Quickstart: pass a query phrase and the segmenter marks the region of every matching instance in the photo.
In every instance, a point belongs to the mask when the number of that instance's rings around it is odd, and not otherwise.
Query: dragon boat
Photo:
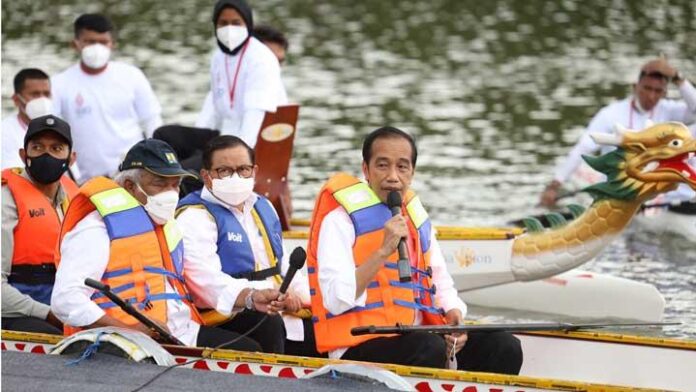
[[[596,142],[617,145],[616,150],[601,157],[587,159],[593,167],[607,175],[607,182],[592,186],[588,190],[595,200],[587,210],[576,209],[577,217],[569,222],[553,214],[547,218],[554,222],[549,230],[533,222],[529,228],[468,228],[438,227],[438,233],[449,269],[462,296],[470,303],[477,303],[476,295],[494,297],[489,290],[507,290],[499,305],[517,306],[513,298],[544,297],[535,305],[548,312],[553,303],[564,302],[558,291],[534,288],[546,284],[553,289],[579,287],[582,281],[588,289],[584,292],[573,291],[579,302],[562,305],[575,315],[583,316],[581,303],[590,303],[594,309],[616,316],[637,319],[660,319],[664,301],[653,287],[621,279],[580,272],[573,269],[594,257],[623,230],[643,203],[656,195],[674,189],[680,182],[696,188],[696,171],[686,162],[696,151],[696,142],[683,124],[666,122],[635,133],[619,130],[613,135],[595,136]],[[570,390],[579,391],[690,390],[696,383],[696,341],[595,332],[565,332],[515,332],[522,342],[524,361],[520,376],[513,376],[390,365],[372,365],[396,374],[408,384],[406,389],[422,391],[513,391]],[[344,361],[163,345],[159,345],[183,367],[220,372],[286,378],[300,378],[320,372],[327,366],[352,364]],[[56,350],[63,337],[2,330],[3,374],[5,380],[22,380],[25,362],[34,362],[23,355],[46,354]],[[304,230],[293,230],[286,233],[287,246],[305,245],[308,236]],[[147,379],[138,378],[140,364],[133,364],[123,385],[136,386]],[[79,378],[106,365],[84,361],[79,370]],[[53,385],[69,375],[69,370],[55,372],[49,382]],[[54,358],[44,364],[62,370],[66,359]],[[190,378],[190,374],[178,369],[163,377]],[[644,313],[620,312],[636,302]],[[351,363],[364,370],[365,363]],[[624,292],[631,284],[637,291]],[[606,303],[613,303],[614,309],[606,308]]]
[[[666,301],[653,285],[576,269],[596,256],[626,228],[644,203],[661,194],[675,189],[681,183],[696,189],[696,169],[688,164],[696,151],[696,142],[686,126],[680,123],[671,122],[651,126],[641,131],[634,131],[617,126],[614,134],[594,134],[596,143],[616,146],[615,150],[598,157],[584,157],[590,166],[606,176],[606,181],[584,189],[595,201],[586,209],[578,205],[570,205],[571,220],[558,213],[548,213],[543,218],[551,227],[547,229],[537,217],[523,220],[526,227],[492,228],[436,227],[448,269],[462,298],[469,304],[581,317],[630,319],[648,321],[661,321]],[[292,220],[292,230],[283,233],[287,247],[306,246],[308,221]],[[696,219],[691,215],[690,224],[696,226]]]
[[[173,357],[172,361],[160,365],[182,364],[186,368],[230,374],[281,378],[285,380],[298,379],[321,373],[327,366],[340,371],[346,364],[357,365],[357,375],[370,373],[375,367],[394,373],[408,385],[400,390],[433,391],[485,391],[508,392],[557,391],[635,391],[668,390],[682,391],[691,390],[696,383],[696,341],[653,338],[595,332],[531,332],[515,334],[522,342],[524,361],[520,375],[516,376],[415,367],[257,353],[161,345]],[[134,390],[165,369],[155,370],[141,363],[132,363],[125,369],[116,367],[111,363],[87,359],[74,366],[66,366],[69,360],[64,357],[36,356],[60,351],[57,347],[65,346],[62,336],[8,331],[2,331],[2,373],[4,386],[19,387],[36,382],[36,374],[32,374],[31,363],[43,370],[41,378],[49,389],[73,388],[81,382],[104,388],[109,379],[116,383],[111,389]],[[174,385],[181,388],[192,378],[200,381],[196,388],[249,387],[254,384],[259,389],[281,388],[288,390],[307,390],[312,384],[263,385],[263,378],[244,380],[232,378],[226,384],[224,378],[211,376],[208,383],[201,374],[175,368],[143,390],[165,390],[164,387]],[[147,359],[140,348],[132,346],[132,342],[126,342],[131,361]],[[354,388],[342,386],[341,390],[361,390],[367,386]],[[114,376],[114,368],[122,372]],[[322,390],[332,384],[323,384]]]

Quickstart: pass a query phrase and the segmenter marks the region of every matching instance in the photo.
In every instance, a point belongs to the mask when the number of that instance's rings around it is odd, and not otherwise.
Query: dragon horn
[[[620,146],[623,139],[623,135],[615,133],[613,134],[592,132],[588,135],[598,144],[609,145]]]

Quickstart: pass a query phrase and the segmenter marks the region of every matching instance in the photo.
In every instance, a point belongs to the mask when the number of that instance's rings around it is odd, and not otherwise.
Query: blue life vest
[[[223,272],[235,278],[243,278],[251,280],[264,280],[269,277],[280,274],[280,269],[278,263],[282,258],[283,254],[282,239],[282,230],[280,222],[269,201],[265,198],[259,195],[254,207],[263,225],[262,235],[266,234],[271,245],[273,255],[268,255],[271,268],[256,272],[256,264],[249,238],[243,227],[234,215],[226,208],[218,204],[209,202],[201,198],[201,190],[189,194],[178,203],[179,212],[183,208],[193,206],[204,206],[215,220],[218,232],[217,253],[220,259]]]

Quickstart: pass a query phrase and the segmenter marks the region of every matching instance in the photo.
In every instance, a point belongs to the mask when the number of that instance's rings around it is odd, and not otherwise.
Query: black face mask
[[[45,153],[37,157],[27,157],[26,168],[32,179],[33,179],[42,184],[49,184],[59,180],[62,175],[68,170],[68,159],[58,159],[52,156],[48,153]]]

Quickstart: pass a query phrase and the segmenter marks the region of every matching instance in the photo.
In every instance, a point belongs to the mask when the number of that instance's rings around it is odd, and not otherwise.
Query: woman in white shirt
[[[251,9],[244,0],[219,0],[215,6],[212,20],[219,49],[213,55],[211,62],[211,90],[206,98],[203,108],[196,123],[196,127],[218,129],[223,134],[235,135],[243,139],[249,146],[254,147],[265,112],[275,112],[277,107],[287,103],[287,96],[280,77],[280,67],[277,59],[268,47],[252,36],[253,20]]]

